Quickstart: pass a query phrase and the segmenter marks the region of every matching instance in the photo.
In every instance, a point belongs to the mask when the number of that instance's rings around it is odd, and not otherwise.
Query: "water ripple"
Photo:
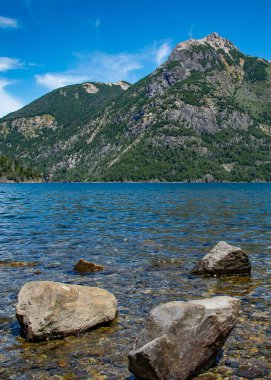
[[[269,325],[257,320],[257,312],[270,315],[271,291],[270,273],[271,263],[270,244],[271,222],[271,185],[267,184],[35,184],[1,184],[0,189],[0,260],[38,262],[38,267],[0,267],[0,325],[2,335],[0,339],[0,378],[32,379],[48,379],[52,376],[73,373],[73,378],[84,379],[90,378],[129,379],[126,356],[141,326],[142,320],[154,305],[176,299],[187,300],[199,297],[226,294],[239,297],[242,301],[242,312],[240,321],[225,347],[225,356],[230,364],[222,362],[214,370],[223,378],[236,378],[232,363],[236,360],[241,365],[257,363],[258,357],[264,367],[271,371],[268,366],[271,345],[268,337]],[[18,338],[19,331],[14,314],[17,293],[24,282],[40,279],[104,287],[114,293],[118,299],[120,311],[118,321],[111,327],[87,333],[80,337],[71,337],[63,340],[36,344],[29,344]],[[202,279],[188,274],[194,263],[218,241],[222,239],[240,246],[249,252],[254,267],[251,279]],[[80,276],[73,271],[74,264],[81,256],[106,266],[104,272]],[[178,259],[179,265],[160,268],[152,264],[161,259]],[[62,359],[62,368],[57,364]]]

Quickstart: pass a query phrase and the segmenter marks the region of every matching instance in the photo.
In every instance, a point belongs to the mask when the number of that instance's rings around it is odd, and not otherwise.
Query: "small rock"
[[[241,367],[236,371],[236,375],[251,380],[261,377],[267,374],[267,373],[268,372],[263,369],[252,367],[254,368],[245,367]]]
[[[73,285],[47,281],[38,281],[25,284],[20,291],[18,297],[18,302],[16,308],[16,317],[21,326],[22,330],[28,341],[34,341],[47,340],[53,338],[58,338],[79,333],[101,324],[105,324],[111,322],[116,317],[117,311],[117,302],[114,295],[105,290],[98,288],[85,286]]]
[[[12,267],[32,267],[37,266],[37,263],[35,262],[27,262],[11,261],[0,261],[0,268],[1,266]]]
[[[101,271],[104,269],[103,266],[99,265],[96,264],[83,259],[80,259],[74,267],[74,270],[80,273],[89,273],[94,272]]]
[[[215,375],[211,374],[202,374],[204,375],[200,375],[192,379],[195,380],[216,380],[219,378]]]
[[[232,246],[221,240],[211,251],[200,260],[192,270],[191,274],[202,275],[250,275],[251,270],[251,266],[250,261],[248,255],[239,248],[234,246]]]
[[[146,239],[142,244],[142,245],[151,247],[162,248],[163,246],[163,245],[158,243],[158,242],[155,241],[150,239]]]
[[[186,302],[176,301],[160,305],[153,309],[147,319],[143,330],[139,336],[133,348],[128,355],[130,370],[138,377],[142,379],[154,380],[156,379],[187,380],[207,369],[214,364],[217,356],[234,326],[236,322],[240,305],[240,300],[230,297],[221,296],[212,298]]]
[[[215,182],[215,180],[214,176],[210,174],[207,174],[203,176],[203,182],[210,183]]]
[[[224,362],[225,365],[232,368],[237,368],[239,366],[239,362],[235,360],[226,359]]]
[[[270,313],[266,312],[254,312],[253,314],[252,312],[251,318],[254,320],[258,321],[262,321],[267,322],[271,320],[271,316]]]
[[[66,360],[60,359],[62,360],[58,360],[57,365],[58,367],[63,368],[67,367],[68,366],[68,362]]]
[[[166,269],[171,270],[175,268],[181,268],[183,263],[182,262],[180,259],[172,258],[167,258],[163,257],[165,258],[160,258],[151,260],[150,267],[147,269],[154,269],[158,270],[160,269],[164,270]]]

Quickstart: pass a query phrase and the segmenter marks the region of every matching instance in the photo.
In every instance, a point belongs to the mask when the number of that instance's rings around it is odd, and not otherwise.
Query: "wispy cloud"
[[[35,77],[38,84],[43,86],[51,90],[65,85],[77,83],[85,81],[90,81],[113,82],[121,80],[125,80],[132,83],[140,78],[140,70],[141,70],[147,67],[153,70],[157,64],[160,65],[166,58],[170,52],[171,47],[169,42],[159,43],[155,42],[153,45],[137,53],[123,53],[111,54],[100,52],[85,54],[76,54],[77,62],[76,66],[73,68],[64,72],[58,73],[48,73],[37,75]]]
[[[94,23],[94,25],[96,28],[100,28],[99,27],[101,24],[101,20],[100,19],[96,19]]]
[[[12,18],[8,18],[6,17],[0,16],[0,28],[18,28],[19,26],[19,24],[17,20]]]
[[[0,100],[1,98],[0,107],[0,117],[1,117],[9,113],[17,110],[21,108],[23,105],[21,102],[11,95],[10,95],[6,89],[7,86],[14,83],[4,79],[0,79]]]
[[[116,54],[110,54],[97,52],[99,53],[96,53],[84,55],[80,54],[76,56],[79,58],[79,63],[76,71],[84,73],[93,80],[109,82],[123,79],[124,80],[128,80],[133,72],[142,68],[143,67],[142,56],[135,54],[122,53]]]
[[[0,72],[5,72],[14,69],[22,68],[24,65],[24,63],[18,59],[16,58],[4,57],[0,57]]]
[[[171,46],[169,42],[166,42],[164,43],[156,49],[155,54],[155,59],[157,64],[159,65],[164,62],[164,61],[168,56],[169,55],[171,50]]]
[[[37,75],[35,76],[37,83],[51,90],[60,87],[86,81],[93,81],[114,82],[122,79],[129,81],[131,78],[131,73],[138,69],[143,68],[137,56],[126,54],[113,55],[102,53],[94,53],[96,54],[78,55],[78,65],[75,69],[60,73],[48,73],[41,75]]]
[[[36,75],[35,78],[37,83],[51,90],[71,84],[78,83],[82,82],[88,79],[88,78],[84,76],[74,75],[66,73],[63,74],[59,73],[46,73],[48,74],[40,75]]]
[[[190,39],[193,39],[194,37],[193,33],[195,26],[194,22],[192,25],[191,23],[190,29],[188,35]]]

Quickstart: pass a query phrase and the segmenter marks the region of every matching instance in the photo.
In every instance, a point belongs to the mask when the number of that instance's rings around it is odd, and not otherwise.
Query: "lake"
[[[216,379],[271,379],[271,335],[270,322],[271,288],[271,184],[130,184],[0,184],[0,261],[13,261],[35,262],[37,266],[21,267],[0,266],[0,285],[1,289],[0,306],[0,379],[28,379],[111,379],[134,379],[128,370],[127,355],[149,311],[158,303],[176,300],[187,300],[218,295],[229,295],[241,298],[242,306],[238,323],[224,347],[224,352],[217,366],[208,372],[218,375]],[[102,287],[113,293],[119,301],[119,317],[112,325],[88,332],[79,336],[39,343],[27,343],[21,336],[15,316],[16,297],[21,287],[27,281],[47,280]],[[190,275],[189,271],[204,254],[220,240],[239,246],[249,253],[252,264],[252,278],[203,278]],[[79,275],[72,270],[79,257],[104,265],[105,271],[92,274]]]

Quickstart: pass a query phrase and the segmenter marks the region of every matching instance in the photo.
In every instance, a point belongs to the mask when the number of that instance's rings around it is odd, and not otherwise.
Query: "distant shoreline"
[[[21,182],[13,181],[1,181],[0,179],[0,185],[3,184],[7,185],[8,184],[189,184],[244,184],[271,184],[271,180],[270,182],[266,181],[248,182],[242,182],[234,181],[236,182],[226,181],[209,182],[199,181],[184,181],[180,182],[176,181],[91,181],[85,182],[77,181],[71,182],[73,181],[47,181],[49,182],[43,181],[19,181]]]

